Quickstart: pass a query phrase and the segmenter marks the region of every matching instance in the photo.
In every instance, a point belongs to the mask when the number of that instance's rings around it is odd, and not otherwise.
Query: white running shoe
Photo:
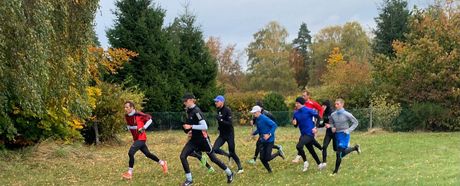
[[[300,155],[297,155],[294,160],[291,161],[294,163],[298,163],[300,161],[301,157]]]
[[[320,163],[318,166],[318,168],[320,171],[324,169],[325,167],[326,169],[327,164],[325,163]]]
[[[308,170],[309,163],[307,162],[309,161],[305,161],[304,164],[302,172],[303,171],[304,172]]]
[[[237,172],[237,174],[240,174],[244,172],[244,170],[243,169],[239,169]]]

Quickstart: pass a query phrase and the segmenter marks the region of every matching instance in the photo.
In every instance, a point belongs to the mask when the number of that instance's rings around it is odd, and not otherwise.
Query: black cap
[[[182,98],[183,101],[187,101],[189,99],[195,99],[195,96],[191,93],[185,93],[185,94]]]
[[[297,102],[303,105],[305,104],[305,99],[302,97],[297,97],[295,101],[296,102]]]

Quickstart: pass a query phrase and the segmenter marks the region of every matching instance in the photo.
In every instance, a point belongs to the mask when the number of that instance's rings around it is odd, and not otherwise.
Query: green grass
[[[274,173],[268,174],[259,159],[256,165],[250,165],[245,162],[253,156],[255,141],[248,141],[249,127],[237,127],[236,132],[237,152],[243,164],[245,172],[236,176],[233,185],[387,185],[460,185],[460,133],[394,133],[378,132],[373,134],[358,132],[352,133],[351,144],[360,143],[363,152],[359,155],[354,153],[347,156],[342,163],[339,174],[333,177],[329,176],[335,164],[335,155],[330,148],[327,169],[319,172],[314,165],[312,158],[307,154],[310,164],[310,169],[306,172],[301,172],[301,164],[294,164],[290,162],[296,154],[295,146],[299,133],[297,128],[283,127],[277,130],[277,144],[282,144],[288,157],[287,160],[277,159],[270,162]],[[121,175],[127,168],[127,152],[131,144],[131,138],[128,133],[122,134],[123,145],[93,147],[79,144],[67,145],[60,145],[53,142],[45,142],[35,147],[19,151],[0,152],[0,185],[154,185],[178,185],[185,179],[179,156],[181,149],[188,139],[182,131],[163,131],[148,133],[148,143],[150,150],[161,158],[168,161],[170,174],[166,175],[162,174],[160,166],[146,158],[141,152],[137,152],[133,180],[129,181],[122,180]],[[213,174],[207,174],[206,169],[199,166],[199,161],[190,157],[189,161],[194,179],[194,185],[227,185],[225,175],[216,165],[212,164],[217,171]],[[213,140],[217,137],[217,133],[211,131],[211,136]],[[324,136],[320,134],[317,139],[321,143]],[[231,163],[232,170],[236,170],[236,165]],[[226,158],[217,156],[226,162]]]

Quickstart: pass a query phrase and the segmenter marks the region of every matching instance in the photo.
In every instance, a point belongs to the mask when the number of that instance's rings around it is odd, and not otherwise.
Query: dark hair
[[[327,116],[331,114],[332,112],[332,110],[330,100],[326,100],[322,102],[322,105],[326,106],[325,110],[324,111],[324,115],[328,115]]]
[[[297,97],[295,101],[296,102],[300,103],[302,105],[306,104],[305,103],[305,99],[304,98],[300,96],[301,97]]]
[[[135,108],[135,105],[133,101],[129,100],[127,101],[125,101],[124,105],[129,104],[130,107]]]
[[[262,100],[257,100],[256,103],[256,105],[261,107],[262,108],[263,108],[263,104]]]

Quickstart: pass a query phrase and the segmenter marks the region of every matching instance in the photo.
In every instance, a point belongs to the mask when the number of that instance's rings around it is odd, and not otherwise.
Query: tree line
[[[212,111],[212,99],[215,95],[224,94],[231,100],[235,100],[233,109],[242,111],[254,103],[255,99],[269,95],[286,103],[281,109],[290,108],[289,101],[285,97],[291,98],[306,88],[312,91],[315,98],[321,100],[343,97],[349,107],[371,107],[392,112],[379,115],[387,123],[394,123],[389,128],[419,128],[433,130],[460,130],[460,54],[460,7],[457,1],[440,1],[423,9],[415,7],[410,9],[406,0],[384,0],[379,8],[379,14],[375,19],[377,26],[371,33],[367,33],[358,22],[349,22],[342,25],[328,26],[312,36],[306,23],[301,23],[296,38],[288,42],[288,32],[280,23],[270,22],[252,35],[253,39],[244,51],[248,58],[248,71],[242,71],[243,54],[236,52],[234,44],[225,45],[216,37],[205,38],[195,16],[186,9],[167,26],[164,21],[166,10],[151,0],[116,0],[115,25],[106,32],[112,49],[101,49],[94,32],[94,18],[99,1],[79,0],[35,1],[13,0],[0,2],[0,146],[14,144],[31,144],[50,137],[69,140],[82,139],[81,130],[99,123],[103,139],[111,139],[121,130],[123,113],[120,107],[125,99],[136,100],[146,112],[183,111],[181,96],[186,92],[194,93],[204,111]],[[444,123],[446,118],[457,122]],[[423,121],[422,126],[412,121]]]

